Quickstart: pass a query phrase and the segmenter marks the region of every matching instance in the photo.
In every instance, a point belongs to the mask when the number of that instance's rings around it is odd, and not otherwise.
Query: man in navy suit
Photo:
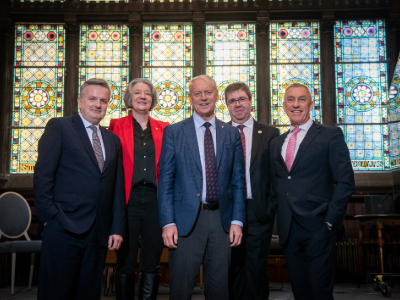
[[[242,228],[245,218],[245,199],[246,193],[243,150],[239,133],[237,129],[217,119],[214,114],[215,104],[218,99],[218,91],[214,80],[210,76],[202,75],[193,79],[189,87],[189,98],[194,111],[193,116],[179,123],[165,127],[159,166],[160,170],[158,195],[159,203],[160,224],[163,229],[164,244],[170,248],[169,253],[171,299],[190,299],[192,294],[197,274],[203,262],[205,273],[205,299],[225,300],[229,299],[228,284],[228,272],[230,260],[230,248],[241,244]]]
[[[80,113],[72,117],[56,118],[49,121],[39,143],[39,155],[34,174],[35,204],[40,221],[44,224],[44,229],[39,276],[38,299],[86,299],[101,299],[101,280],[107,248],[116,250],[120,247],[125,226],[125,207],[121,147],[120,138],[98,125],[106,113],[111,93],[108,83],[101,79],[90,79],[81,86],[78,101]]]
[[[313,106],[310,93],[306,86],[296,83],[289,86],[286,91],[284,97],[283,107],[291,122],[290,129],[287,133],[275,138],[271,143],[271,149],[273,190],[277,201],[277,227],[279,235],[279,241],[283,246],[294,295],[296,300],[302,299],[306,300],[333,299],[335,245],[337,236],[336,232],[341,228],[348,201],[354,191],[354,173],[352,168],[348,149],[341,129],[337,127],[329,127],[314,123],[309,116]]]

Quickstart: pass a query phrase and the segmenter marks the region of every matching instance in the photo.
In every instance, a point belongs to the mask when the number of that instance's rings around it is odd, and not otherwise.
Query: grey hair
[[[199,79],[202,79],[208,83],[212,85],[213,88],[217,91],[218,91],[217,86],[215,81],[211,76],[205,75],[200,75],[198,76],[193,78],[190,83],[189,86],[189,93],[191,93],[192,86],[193,82]]]
[[[123,100],[126,108],[132,108],[132,92],[135,85],[139,83],[143,83],[149,86],[149,87],[151,91],[152,103],[150,109],[150,110],[157,106],[157,93],[153,85],[149,80],[142,78],[134,78],[128,85],[124,94]]]
[[[109,85],[107,81],[103,79],[96,78],[92,78],[88,80],[81,85],[80,90],[79,97],[82,98],[85,92],[85,90],[88,86],[93,85],[99,86],[103,87],[107,89],[109,93],[109,101],[111,98],[111,90]]]
[[[252,101],[252,95],[250,89],[247,84],[246,84],[242,82],[236,82],[227,86],[224,92],[225,97],[225,101],[227,104],[227,95],[238,90],[240,90],[244,91],[247,95],[250,101]]]
[[[305,85],[301,83],[291,83],[287,88],[285,91],[284,96],[284,100],[286,97],[286,95],[289,89],[293,88],[297,88],[301,87],[305,88],[308,92],[310,96],[311,100],[312,100],[311,92],[310,92],[309,88]]]

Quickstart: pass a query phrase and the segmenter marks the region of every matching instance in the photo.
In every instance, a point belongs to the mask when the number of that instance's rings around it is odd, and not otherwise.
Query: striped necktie
[[[89,127],[92,131],[92,142],[95,155],[101,172],[103,171],[104,161],[104,159],[101,145],[99,137],[97,131],[97,127],[94,125],[90,125]]]

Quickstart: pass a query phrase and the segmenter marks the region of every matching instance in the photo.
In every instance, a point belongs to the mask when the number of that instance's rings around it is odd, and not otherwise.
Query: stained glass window
[[[271,92],[271,114],[272,124],[280,129],[281,133],[286,132],[290,126],[290,121],[283,109],[283,100],[286,89],[291,83],[299,83],[303,84],[309,88],[314,104],[313,110],[310,112],[312,119],[316,122],[321,123],[320,60],[320,48],[319,23],[315,22],[280,22],[270,24],[270,44],[271,48],[270,52]]]
[[[387,105],[388,97],[386,69],[386,53],[385,24],[383,20],[360,20],[356,21],[337,21],[334,28],[335,36],[335,63],[337,106],[337,121],[343,131],[349,150],[354,170],[375,170],[390,169],[389,131]]]
[[[65,33],[62,25],[18,24],[15,29],[15,53],[12,126],[11,173],[29,173],[33,171],[38,155],[38,142],[44,131],[45,126],[50,119],[56,117],[61,117],[63,113],[64,73],[64,60],[65,56],[64,47]]]
[[[255,24],[247,23],[239,24],[207,24],[206,28],[207,50],[207,63],[206,74],[214,78],[217,84],[219,95],[219,99],[216,105],[216,117],[224,121],[228,121],[231,119],[225,102],[224,91],[229,84],[240,81],[246,83],[250,88],[253,97],[252,106],[252,113],[255,119],[257,115],[256,82],[256,59],[255,36]]]
[[[389,99],[387,105],[389,111],[390,133],[390,142],[391,168],[400,168],[400,148],[399,144],[400,140],[400,82],[400,55],[399,57],[396,66],[395,72],[390,86],[389,95]]]
[[[156,89],[158,96],[158,105],[149,114],[154,118],[171,123],[176,123],[191,116],[191,109],[189,101],[189,91],[188,87],[192,76],[192,26],[188,24],[144,24],[143,37],[144,42],[143,73],[143,77],[151,81]]]
[[[80,36],[79,86],[87,80],[93,78],[99,78],[107,80],[110,85],[112,93],[110,103],[105,117],[100,124],[104,126],[109,126],[110,120],[126,116],[127,110],[124,105],[123,99],[123,95],[129,82],[128,79],[129,53],[128,44],[129,30],[126,25],[81,25]]]

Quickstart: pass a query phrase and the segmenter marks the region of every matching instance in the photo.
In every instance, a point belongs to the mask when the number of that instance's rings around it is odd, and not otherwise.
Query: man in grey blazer
[[[271,142],[271,156],[273,172],[273,189],[277,202],[277,227],[279,235],[279,241],[283,246],[295,300],[302,299],[306,300],[315,299],[333,300],[334,272],[336,233],[341,227],[348,201],[354,191],[354,173],[352,168],[348,149],[341,129],[337,127],[324,126],[311,121],[310,114],[313,104],[308,88],[300,84],[292,84],[287,88],[284,98],[283,107],[291,122],[290,131],[278,137]]]
[[[225,88],[225,100],[232,119],[232,125],[238,128],[241,135],[245,158],[246,190],[246,220],[243,230],[243,240],[241,245],[232,249],[232,257],[229,282],[230,288],[230,299],[239,300],[268,300],[269,292],[268,263],[275,212],[270,213],[272,201],[270,191],[271,186],[270,169],[270,142],[279,135],[278,129],[255,121],[251,115],[252,105],[252,95],[248,86],[242,82],[235,82]]]
[[[214,80],[210,76],[202,75],[193,79],[189,87],[190,101],[194,111],[193,116],[179,123],[165,127],[159,166],[160,171],[158,192],[159,202],[160,225],[162,226],[164,243],[170,248],[169,254],[171,299],[190,299],[191,297],[197,274],[203,262],[205,273],[205,299],[223,300],[228,298],[228,272],[230,260],[230,248],[241,244],[242,228],[245,218],[245,180],[243,150],[239,133],[237,129],[217,119],[214,114],[215,104],[218,99],[218,91]]]

